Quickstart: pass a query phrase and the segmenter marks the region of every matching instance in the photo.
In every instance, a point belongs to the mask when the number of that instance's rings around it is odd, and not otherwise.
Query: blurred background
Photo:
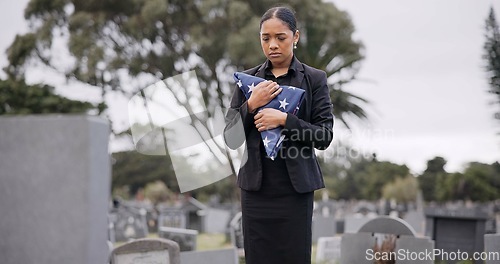
[[[500,108],[500,36],[497,17],[500,7],[499,1],[444,0],[440,1],[295,0],[285,2],[296,9],[301,36],[295,55],[303,62],[327,72],[332,101],[334,106],[336,138],[328,150],[318,152],[327,188],[316,193],[316,201],[336,201],[334,208],[340,219],[351,213],[404,214],[420,206],[440,206],[451,208],[485,207],[492,226],[490,232],[496,232],[500,194],[499,132]],[[239,209],[234,167],[231,177],[181,195],[169,155],[149,156],[136,151],[131,136],[127,104],[132,97],[147,87],[163,79],[194,69],[197,75],[203,100],[208,110],[205,117],[210,119],[217,107],[227,107],[234,87],[232,76],[234,72],[252,67],[264,61],[259,40],[259,17],[278,1],[232,1],[214,0],[200,1],[134,0],[21,0],[0,2],[0,51],[0,115],[23,115],[57,113],[79,113],[103,117],[111,122],[110,151],[112,159],[112,184],[113,210],[125,205],[129,208],[146,208],[150,232],[156,232],[162,215],[163,225],[196,229],[211,228],[188,220],[195,217],[168,218],[170,207],[210,219],[219,213],[225,227],[212,227],[224,232]],[[371,204],[363,210],[359,210],[361,202]],[[206,208],[221,210],[209,213]]]

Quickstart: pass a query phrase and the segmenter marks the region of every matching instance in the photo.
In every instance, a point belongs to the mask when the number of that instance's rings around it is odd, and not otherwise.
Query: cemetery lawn
[[[229,248],[232,246],[230,240],[226,241],[226,237],[225,234],[221,233],[202,233],[197,236],[197,250],[212,250],[216,249]]]

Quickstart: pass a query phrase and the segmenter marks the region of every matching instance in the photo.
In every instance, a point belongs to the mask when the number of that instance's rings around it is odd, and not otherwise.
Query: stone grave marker
[[[235,248],[228,248],[226,249],[213,250],[199,251],[188,251],[180,253],[181,264],[202,264],[200,263],[207,264],[239,264],[237,249]]]
[[[181,251],[192,251],[196,250],[197,240],[198,231],[196,230],[177,228],[169,227],[160,227],[159,233],[159,237],[174,241],[179,245]]]
[[[411,210],[404,214],[403,220],[412,226],[416,233],[422,235],[424,234],[425,218],[425,214],[421,211],[415,210]]]
[[[369,233],[346,233],[342,235],[341,244],[341,259],[340,264],[374,264],[373,260],[368,260],[365,254],[366,250],[373,248],[376,241],[374,236]]]
[[[313,217],[312,226],[312,243],[316,243],[320,237],[331,237],[336,235],[336,223],[335,218],[333,215],[325,216],[321,215],[317,215]]]
[[[488,259],[484,262],[487,264],[500,264],[500,234],[486,234],[484,237],[484,244],[485,248],[484,252],[488,254],[487,257]]]
[[[231,241],[232,245],[239,249],[245,248],[244,247],[244,241],[242,225],[242,214],[243,213],[239,212],[233,218],[230,223],[230,233]]]
[[[417,255],[416,259],[409,258],[415,256],[411,254],[408,259],[398,259],[394,257],[399,250],[406,250],[411,253],[415,254],[419,252],[433,252],[435,243],[427,238],[416,238],[414,229],[407,223],[401,219],[387,216],[380,216],[371,220],[362,226],[356,234],[347,233],[342,236],[341,245],[341,264],[360,263],[372,264],[376,259],[376,254],[390,256],[396,260],[395,264],[412,263],[430,264],[433,263],[433,259],[419,259],[423,254]],[[377,253],[375,246],[379,238],[385,239],[382,235],[392,235],[389,239],[394,239],[392,244],[393,248],[386,248]]]
[[[488,217],[486,213],[476,209],[471,209],[465,208],[452,210],[445,208],[426,208],[426,235],[435,241],[435,248],[450,254],[457,251],[466,252],[471,256],[476,252],[483,252],[484,248],[485,222]],[[480,263],[479,260],[474,263]]]
[[[187,228],[187,221],[185,212],[181,209],[177,208],[161,208],[160,211],[158,219],[158,231],[162,227]]]
[[[319,237],[317,244],[316,259],[316,263],[321,264],[339,264],[341,256],[341,243],[342,237]]]
[[[417,237],[401,235],[396,241],[396,245],[395,252],[402,253],[404,254],[397,256],[402,256],[395,262],[398,264],[434,264],[433,256],[434,248],[434,241],[429,239],[430,238],[422,237],[423,238]],[[432,254],[426,254],[430,252]]]
[[[108,145],[110,131],[108,122],[101,118],[84,115],[38,115],[34,116],[0,116],[0,207],[2,211],[0,218],[0,263],[7,264],[33,263],[42,264],[68,263],[75,264],[88,264],[105,263],[109,255],[107,243],[107,227],[108,204],[110,197],[110,178],[111,167]]]
[[[126,206],[120,206],[118,209],[110,213],[110,220],[113,220],[112,225],[113,227],[112,234],[114,234],[114,239],[110,240],[118,242],[124,241],[128,241],[132,239],[144,238],[149,234],[148,229],[146,217],[146,211],[144,210]]]
[[[178,244],[173,241],[165,239],[156,239],[148,238],[146,239],[139,239],[127,243],[114,249],[111,254],[110,259],[110,264],[180,264],[180,253]]]
[[[230,220],[231,212],[230,210],[217,208],[208,208],[207,210],[207,214],[205,220],[205,229],[204,227],[205,232],[210,233],[224,233],[228,231],[227,229],[227,225]]]

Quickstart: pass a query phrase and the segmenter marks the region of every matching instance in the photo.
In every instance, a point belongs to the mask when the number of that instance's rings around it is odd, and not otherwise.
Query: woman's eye
[[[262,38],[262,41],[268,41],[270,39],[266,38]]]

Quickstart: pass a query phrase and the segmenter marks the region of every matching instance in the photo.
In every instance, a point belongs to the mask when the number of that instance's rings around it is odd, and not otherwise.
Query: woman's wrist
[[[250,98],[247,102],[247,106],[248,112],[253,113],[255,112],[256,108],[254,107],[253,100],[252,102]]]
[[[283,112],[282,118],[280,120],[280,126],[284,127],[285,126],[288,115],[286,112]]]

